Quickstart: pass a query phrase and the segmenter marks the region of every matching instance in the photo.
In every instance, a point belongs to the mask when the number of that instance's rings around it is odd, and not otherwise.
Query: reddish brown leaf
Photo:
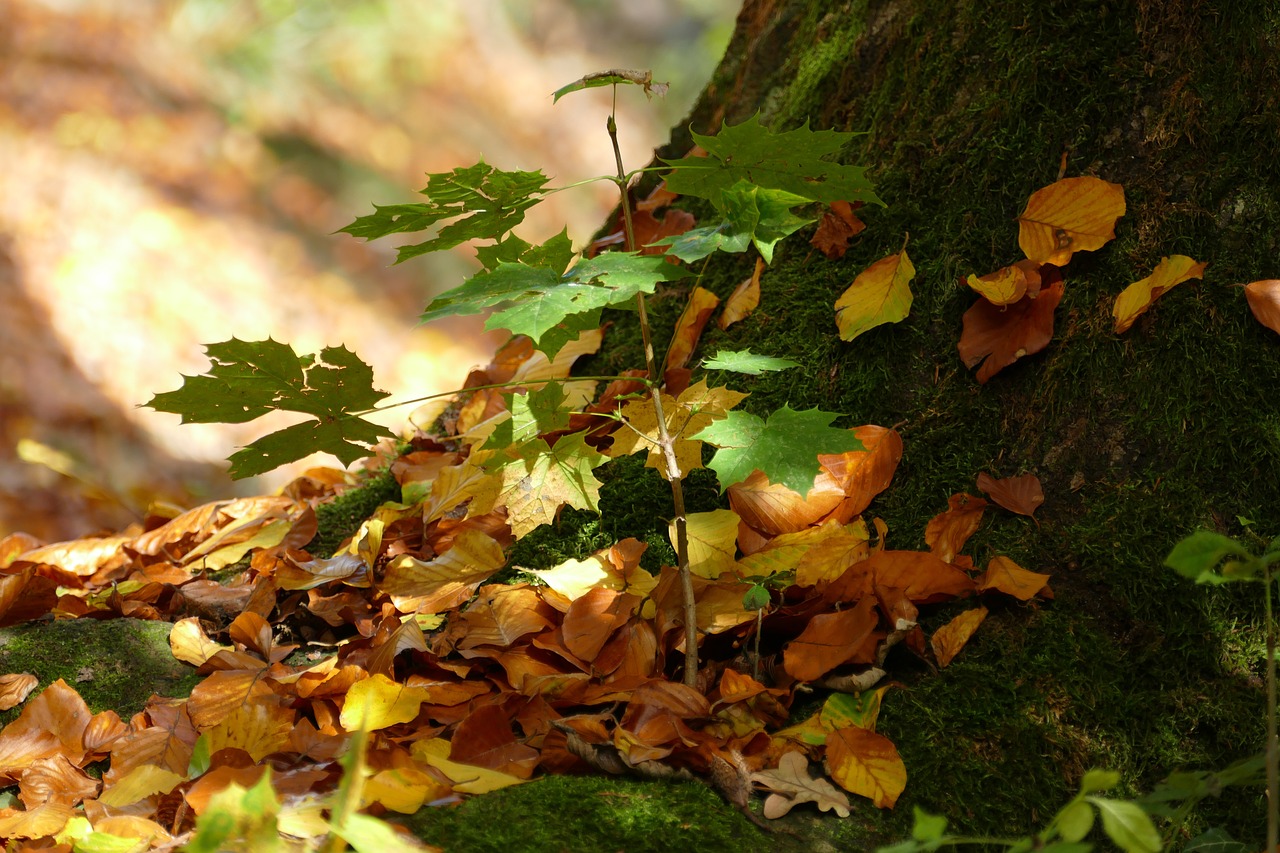
[[[626,623],[641,601],[640,597],[610,589],[598,587],[591,590],[573,602],[564,617],[562,626],[566,648],[584,662],[593,660],[616,630]]]
[[[832,613],[823,613],[811,618],[802,633],[784,648],[784,667],[787,673],[799,681],[814,681],[839,665],[850,661],[878,624],[875,599],[867,596],[852,608]]]
[[[1047,346],[1053,336],[1054,312],[1063,295],[1064,285],[1059,282],[1042,289],[1036,298],[1031,298],[1029,294],[1010,306],[998,307],[981,298],[964,314],[962,335],[958,345],[959,354],[966,366],[971,368],[982,362],[976,377],[983,384],[992,376],[1021,357],[1039,352]]]
[[[862,205],[862,201],[852,204],[844,201],[831,202],[829,210],[824,213],[817,229],[810,243],[828,258],[834,260],[843,257],[847,250],[850,239],[863,231],[866,226],[853,211]]]
[[[977,476],[977,487],[991,498],[994,503],[1012,512],[1033,517],[1035,511],[1043,504],[1044,496],[1040,482],[1036,476],[1030,474],[996,480],[984,471]]]
[[[449,760],[496,770],[524,779],[530,778],[538,760],[538,751],[516,741],[507,714],[497,705],[485,705],[458,724],[452,739]]]

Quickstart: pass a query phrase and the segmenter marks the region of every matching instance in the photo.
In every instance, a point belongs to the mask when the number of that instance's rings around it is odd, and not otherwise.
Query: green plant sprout
[[[428,176],[422,202],[381,206],[340,230],[364,240],[435,229],[427,240],[398,248],[396,263],[475,240],[482,271],[433,300],[420,317],[423,322],[454,315],[490,312],[485,327],[527,336],[549,359],[586,331],[599,328],[603,309],[634,309],[645,349],[644,401],[633,400],[612,414],[638,436],[630,452],[645,451],[672,489],[685,638],[684,682],[694,685],[698,670],[697,632],[682,479],[699,461],[701,441],[720,448],[710,462],[723,490],[758,469],[773,481],[805,494],[819,471],[818,455],[864,449],[852,432],[830,426],[837,415],[816,410],[797,412],[785,407],[766,419],[729,409],[745,396],[699,383],[676,399],[665,393],[645,300],[660,286],[688,277],[692,272],[667,260],[702,261],[717,252],[743,253],[753,247],[767,263],[779,241],[810,222],[793,211],[803,204],[840,201],[882,204],[862,168],[832,161],[854,134],[801,128],[774,134],[753,117],[714,136],[692,135],[706,155],[665,161],[666,166],[626,170],[619,148],[615,115],[618,85],[640,85],[648,95],[666,90],[647,72],[614,69],[587,76],[556,91],[555,99],[586,88],[611,85],[614,102],[606,123],[617,173],[592,179],[611,181],[619,189],[625,237],[624,250],[576,260],[566,231],[535,247],[512,233],[530,207],[555,191],[541,171],[503,171],[484,162]],[[378,404],[387,394],[372,387],[372,370],[345,347],[328,347],[318,356],[298,356],[286,343],[231,340],[206,347],[213,366],[203,376],[186,376],[180,389],[155,395],[147,406],[181,415],[184,422],[246,422],[279,408],[314,418],[259,439],[231,456],[233,477],[251,476],[322,450],[350,465],[391,432],[362,416],[390,407]],[[586,432],[561,437],[552,446],[538,436],[568,424],[562,401],[530,388],[520,404],[514,391],[507,399],[513,427],[484,446],[497,454],[485,463],[487,474],[529,482],[546,492],[553,483],[558,504],[597,510],[598,483],[592,473],[606,458],[583,442]],[[627,187],[639,174],[663,170],[669,191],[710,201],[721,221],[652,244],[669,247],[667,254],[642,254],[637,242]],[[706,367],[752,374],[794,366],[792,362],[746,352],[716,354]],[[514,382],[484,387],[517,389],[532,383]]]

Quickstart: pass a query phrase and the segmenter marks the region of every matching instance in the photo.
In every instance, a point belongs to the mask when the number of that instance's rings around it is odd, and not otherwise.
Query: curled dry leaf
[[[1162,259],[1150,276],[1128,286],[1118,296],[1113,308],[1115,323],[1114,331],[1119,334],[1128,330],[1139,316],[1147,310],[1155,300],[1176,285],[1188,280],[1202,278],[1207,263],[1199,263],[1185,255],[1173,255]]]
[[[1257,320],[1269,329],[1280,333],[1280,279],[1254,281],[1244,287],[1245,293],[1250,309]]]
[[[15,673],[11,674],[0,675],[0,710],[8,710],[15,707],[23,702],[39,682],[37,677],[28,673]]]
[[[832,613],[824,613],[810,619],[803,632],[784,649],[784,667],[787,673],[799,681],[811,681],[819,678],[836,667],[851,660],[870,637],[878,622],[875,598],[868,597],[863,599],[853,608]]]
[[[958,345],[959,354],[967,367],[971,368],[982,362],[976,377],[982,383],[1021,357],[1039,352],[1047,346],[1053,336],[1054,312],[1061,299],[1064,289],[1062,281],[1042,289],[1036,299],[1028,295],[1012,305],[999,307],[981,298],[964,314],[962,335]]]
[[[765,266],[763,258],[758,257],[752,275],[739,284],[727,300],[717,322],[718,327],[722,330],[751,315],[760,302],[760,279]]]
[[[977,476],[977,487],[989,496],[994,503],[1012,512],[1033,517],[1034,513],[1044,502],[1044,495],[1040,482],[1036,476],[1028,474],[1010,478],[995,479],[984,471]]]
[[[988,614],[987,608],[981,606],[975,609],[968,610],[956,616],[944,626],[936,631],[931,639],[931,645],[939,666],[945,668],[966,644]]]
[[[1066,264],[1075,251],[1094,251],[1115,238],[1114,225],[1126,210],[1123,186],[1088,176],[1062,179],[1032,194],[1023,213],[1019,217],[1019,245],[1028,259],[1037,263]]]
[[[834,810],[841,818],[850,816],[850,805],[847,796],[824,779],[811,777],[808,760],[802,752],[793,751],[782,756],[776,769],[756,772],[751,775],[751,781],[771,792],[764,803],[764,814],[766,818],[775,819],[787,814],[794,805],[812,801],[822,811]]]
[[[841,488],[848,499],[846,510],[852,515],[861,514],[875,497],[887,488],[903,453],[902,437],[896,430],[872,425],[865,425],[853,429],[854,434],[864,445],[864,450],[818,456],[819,463]]]

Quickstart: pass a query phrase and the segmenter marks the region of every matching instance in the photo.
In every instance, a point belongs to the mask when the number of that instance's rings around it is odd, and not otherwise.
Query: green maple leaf
[[[866,168],[838,164],[825,159],[840,154],[846,143],[858,134],[830,130],[812,131],[806,126],[777,134],[760,125],[757,115],[738,125],[724,125],[717,136],[692,135],[696,144],[706,151],[708,156],[663,161],[674,169],[666,177],[667,188],[675,193],[706,198],[717,204],[722,193],[742,179],[763,188],[787,191],[813,201],[859,201],[883,205],[865,174]]]
[[[154,395],[147,407],[181,415],[183,423],[245,423],[276,409],[313,415],[315,422],[305,422],[273,433],[232,454],[231,475],[239,478],[261,473],[319,451],[332,453],[346,465],[368,454],[370,445],[392,433],[385,428],[356,416],[389,395],[372,387],[372,369],[344,346],[324,348],[319,356],[298,356],[289,345],[272,340],[249,342],[233,339],[205,347],[212,365],[206,374],[185,377],[181,389]]]
[[[396,263],[433,251],[450,248],[472,239],[497,239],[511,230],[523,220],[525,211],[540,201],[548,178],[540,171],[504,171],[495,168],[481,161],[474,166],[456,169],[451,172],[428,174],[428,186],[418,192],[428,198],[426,202],[380,206],[375,204],[375,212],[359,218],[339,231],[370,240],[396,233],[424,231],[445,220],[463,217],[441,228],[435,237],[423,242],[398,248]]]
[[[585,443],[585,433],[575,433],[560,438],[552,448],[542,438],[529,441],[518,449],[520,456],[502,467],[502,484],[497,503],[506,506],[509,523],[515,536],[520,538],[542,524],[551,523],[562,505],[598,511],[600,481],[591,472],[608,459]]]
[[[455,314],[474,314],[492,308],[498,308],[486,323],[486,329],[504,329],[533,338],[538,349],[553,357],[565,343],[587,328],[598,326],[601,308],[630,305],[638,293],[653,293],[658,283],[689,275],[687,270],[668,264],[661,256],[644,256],[633,253],[608,253],[580,262],[562,276],[555,266],[532,265],[524,260],[542,260],[531,248],[516,263],[501,261],[491,270],[482,272],[434,300],[419,318],[424,322]],[[554,263],[561,255],[550,253]]]
[[[726,217],[719,225],[702,227],[656,241],[654,245],[670,245],[669,254],[690,263],[718,251],[741,253],[754,243],[767,264],[771,263],[773,250],[777,242],[812,221],[793,215],[790,208],[808,202],[807,198],[780,190],[769,190],[741,181],[723,192],[719,205]]]
[[[691,438],[715,444],[719,449],[708,466],[715,471],[722,488],[744,480],[757,468],[773,483],[780,483],[802,495],[808,494],[820,469],[817,456],[865,449],[861,441],[850,431],[829,427],[837,415],[816,409],[798,412],[785,406],[770,415],[767,421],[745,412],[731,411],[722,419],[706,427]]]
[[[704,360],[702,367],[706,369],[726,370],[751,375],[758,375],[764,372],[781,370],[799,366],[797,363],[788,359],[772,357],[753,353],[749,348],[742,351],[719,351],[714,357]]]

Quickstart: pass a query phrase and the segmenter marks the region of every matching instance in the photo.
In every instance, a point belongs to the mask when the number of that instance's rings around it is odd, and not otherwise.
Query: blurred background
[[[201,345],[234,337],[285,341],[301,354],[344,343],[374,367],[375,385],[399,401],[455,387],[501,340],[485,336],[478,321],[418,328],[415,319],[433,294],[457,285],[476,267],[467,248],[393,266],[395,239],[369,244],[333,232],[378,204],[413,201],[427,173],[486,161],[503,169],[542,169],[559,186],[613,170],[605,123],[611,99],[608,87],[575,94],[552,106],[551,91],[592,71],[615,67],[652,69],[672,90],[649,104],[638,87],[620,89],[618,123],[627,167],[642,166],[688,111],[724,50],[740,0],[0,0],[0,537],[19,529],[49,541],[122,528],[158,499],[184,504],[275,489],[306,464],[261,479],[232,482],[223,461],[230,451],[292,420],[232,425],[180,425],[178,417],[136,407],[209,367]],[[567,225],[576,245],[584,245],[617,201],[611,184],[553,195],[531,211],[520,236],[539,242]],[[381,421],[400,432],[412,409],[387,412]]]

